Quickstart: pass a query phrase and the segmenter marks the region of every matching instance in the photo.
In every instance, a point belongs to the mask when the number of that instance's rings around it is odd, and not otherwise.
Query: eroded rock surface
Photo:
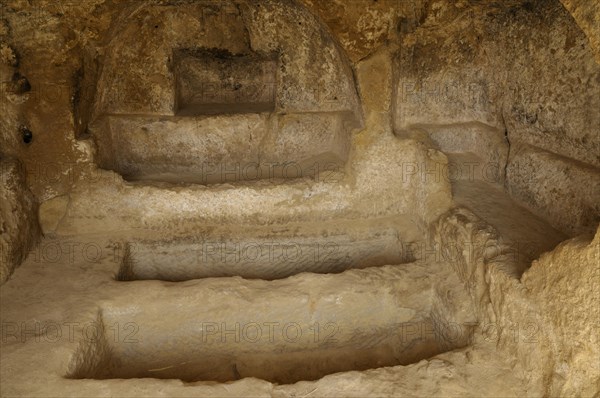
[[[600,296],[595,285],[599,270],[600,229],[593,237],[583,236],[564,242],[552,251],[544,254],[520,277],[513,272],[518,266],[518,252],[503,243],[496,230],[465,209],[458,208],[441,217],[434,230],[434,238],[442,251],[451,250],[457,243],[470,249],[453,258],[452,265],[471,295],[481,330],[476,336],[485,340],[497,340],[498,348],[519,361],[523,368],[530,395],[571,396],[592,396],[597,393],[600,385],[600,369],[598,365],[598,325],[600,313],[588,310],[599,308]]]
[[[599,197],[600,171],[598,131],[600,120],[600,65],[594,57],[594,46],[559,2],[492,5],[488,8],[482,3],[431,1],[425,21],[414,31],[400,35],[401,47],[397,55],[398,80],[396,85],[395,126],[399,134],[421,124],[443,125],[478,122],[503,132],[510,151],[506,171],[506,187],[513,197],[526,205],[534,212],[550,221],[553,226],[572,235],[594,230],[600,218],[600,214],[594,205],[580,206],[591,194],[595,199]],[[530,146],[535,153],[546,152],[542,155],[550,168],[543,172],[529,160],[514,154],[525,152]],[[489,161],[489,146],[483,145],[476,152],[485,163]],[[568,187],[570,200],[565,201],[549,199],[564,191],[563,187]],[[589,184],[578,184],[566,175],[586,175]],[[552,166],[557,164],[574,171],[561,174]],[[536,168],[537,172],[526,176],[516,170]],[[448,133],[449,138],[464,142],[459,136]],[[552,210],[546,203],[553,200]]]
[[[597,61],[600,62],[600,5],[596,2],[590,2],[583,0],[561,0],[561,2],[570,13],[589,39],[591,45],[595,52]]]
[[[270,0],[34,1],[8,0],[0,3],[1,153],[18,159],[24,167],[2,160],[1,231],[2,280],[25,258],[11,280],[0,287],[2,393],[11,396],[356,396],[513,396],[597,396],[600,390],[597,329],[600,198],[599,148],[600,66],[598,62],[597,4],[575,0],[527,1]],[[30,251],[37,234],[36,200],[44,239]],[[255,93],[243,89],[258,84],[272,89]],[[278,340],[268,339],[275,326]]]
[[[40,234],[37,216],[37,205],[31,193],[26,186],[23,174],[23,166],[14,160],[0,159],[0,210],[0,284],[5,282],[15,270],[28,255],[29,251],[38,240]]]

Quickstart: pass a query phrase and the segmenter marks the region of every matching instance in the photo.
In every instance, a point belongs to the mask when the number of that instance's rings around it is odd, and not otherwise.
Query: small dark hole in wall
[[[15,72],[12,77],[12,89],[11,91],[16,94],[23,94],[30,91],[31,90],[31,86],[27,78],[19,73],[20,72]]]
[[[33,133],[26,127],[21,125],[20,130],[23,142],[26,144],[30,144],[32,142],[33,138]]]

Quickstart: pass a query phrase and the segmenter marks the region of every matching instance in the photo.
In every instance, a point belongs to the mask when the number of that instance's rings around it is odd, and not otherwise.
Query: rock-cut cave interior
[[[600,2],[591,0],[0,0],[0,397],[600,397]]]

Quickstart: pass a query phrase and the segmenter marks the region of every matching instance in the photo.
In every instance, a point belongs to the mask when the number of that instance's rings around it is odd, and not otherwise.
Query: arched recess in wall
[[[255,2],[251,0],[193,1],[148,1],[142,5],[124,10],[106,45],[102,62],[97,67],[95,96],[88,110],[87,130],[96,145],[96,161],[100,167],[113,170],[131,180],[191,181],[209,183],[277,177],[295,177],[342,165],[347,161],[351,130],[362,125],[361,109],[349,61],[323,25],[306,9],[292,0]]]

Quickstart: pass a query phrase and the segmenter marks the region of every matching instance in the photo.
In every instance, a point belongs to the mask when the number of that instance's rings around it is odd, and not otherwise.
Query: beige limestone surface
[[[39,239],[40,231],[37,216],[37,205],[26,185],[23,173],[23,165],[14,160],[0,159],[0,284],[4,283],[27,256],[30,249],[34,247]]]
[[[579,1],[335,1],[198,1],[0,1],[0,73],[1,81],[0,156],[18,158],[26,170],[2,169],[2,244],[12,256],[1,277],[16,271],[0,288],[0,396],[263,396],[267,397],[528,396],[597,396],[600,392],[599,313],[598,150],[600,75],[596,29],[598,7]],[[278,54],[277,96],[270,121],[276,128],[241,132],[234,127],[269,118],[249,106],[235,108],[243,115],[176,115],[189,99],[176,93],[174,53],[198,43],[225,61],[236,53],[256,61]],[[293,162],[339,160],[334,168],[312,170],[301,177],[204,181],[185,178],[174,162],[193,164],[197,155],[247,162],[283,151]],[[332,264],[327,252],[297,261],[277,255],[250,262],[235,244],[308,249],[331,240],[338,256]],[[109,170],[111,161],[124,161],[134,170],[154,151],[156,170],[137,180]],[[195,141],[167,135],[183,116],[181,133],[222,130],[213,150],[202,152],[206,134]],[[116,148],[105,122],[116,113],[151,113],[122,121]],[[274,323],[288,327],[278,340],[256,340],[257,323],[265,336]],[[198,251],[204,243],[226,245],[207,263]],[[475,162],[474,174],[447,175],[451,163],[467,166]],[[36,203],[40,203],[39,220],[45,238],[34,248]],[[226,65],[246,82],[253,74],[233,62]],[[35,135],[30,145],[22,141],[20,126],[25,124]],[[135,118],[146,121],[129,137],[123,136]],[[251,138],[265,138],[249,152],[240,146]],[[31,83],[31,91],[19,89],[16,71]],[[194,61],[190,76],[203,76]]]
[[[434,262],[423,262],[350,271],[336,275],[301,274],[281,281],[250,281],[239,278],[206,279],[175,284],[156,281],[118,282],[114,276],[122,258],[110,240],[82,236],[78,239],[46,239],[15,275],[15,279],[1,288],[3,333],[2,364],[3,394],[34,396],[94,396],[117,395],[140,396],[210,396],[216,394],[239,396],[293,396],[294,391],[319,390],[324,396],[334,396],[345,391],[349,394],[395,395],[417,387],[440,396],[453,392],[477,392],[472,383],[489,383],[487,392],[502,386],[494,378],[505,366],[497,355],[490,363],[490,354],[468,349],[421,361],[414,365],[389,367],[365,372],[340,373],[320,381],[278,386],[251,378],[236,379],[258,371],[266,378],[284,377],[283,372],[307,361],[304,372],[318,372],[419,361],[419,355],[436,355],[435,348],[412,343],[402,352],[372,348],[396,340],[394,350],[411,341],[437,345],[444,341],[443,322],[433,328],[431,315],[436,312],[444,313],[449,321],[469,327],[474,321],[468,298],[450,268]],[[232,382],[225,384],[169,380],[171,371],[182,378],[185,370],[193,371],[193,359],[205,358],[210,351],[215,355],[211,372],[219,372]],[[237,336],[235,326],[238,322],[245,325],[259,323],[273,323],[274,341],[269,340],[265,325],[263,338],[257,341],[252,328],[240,326]],[[295,323],[304,334],[298,340],[292,328],[282,335],[282,327]],[[39,355],[49,364],[43,369],[30,366]],[[455,336],[440,346],[445,350],[460,343]],[[124,377],[120,380],[71,379],[75,377]],[[464,373],[476,370],[483,376],[475,382]],[[136,373],[168,379],[135,379]],[[365,347],[361,366],[354,352]],[[227,359],[224,355],[236,357],[237,366],[227,365]],[[515,378],[514,397],[523,391]],[[322,325],[317,340],[314,335],[316,322]],[[263,366],[246,368],[256,360],[263,361]],[[38,280],[35,291],[27,287],[31,280]],[[55,257],[54,246],[62,247],[62,255]],[[226,335],[221,322],[232,323]],[[195,366],[201,370],[207,363],[201,359]],[[465,331],[463,336],[467,343],[472,333]],[[279,353],[274,356],[261,356],[261,352]],[[41,300],[47,304],[45,308],[38,305]],[[35,376],[36,383],[25,382]],[[307,373],[305,379],[315,378]],[[351,362],[344,355],[351,355]]]

